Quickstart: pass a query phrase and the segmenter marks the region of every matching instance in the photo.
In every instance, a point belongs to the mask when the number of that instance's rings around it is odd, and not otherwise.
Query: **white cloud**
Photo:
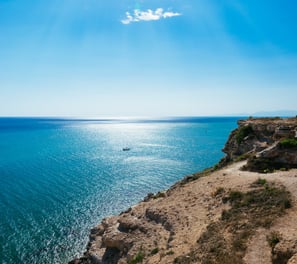
[[[163,8],[158,8],[154,11],[150,9],[149,9],[146,11],[141,11],[137,9],[134,10],[132,15],[130,12],[126,12],[126,18],[122,20],[121,21],[122,24],[129,24],[133,22],[146,21],[159,20],[163,18],[168,18],[176,16],[180,16],[182,14],[175,12],[169,12],[171,11],[164,12]]]

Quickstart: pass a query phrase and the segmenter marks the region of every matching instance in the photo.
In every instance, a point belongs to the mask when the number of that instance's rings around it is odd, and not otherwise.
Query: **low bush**
[[[284,138],[286,139],[282,139],[279,143],[282,148],[293,148],[297,147],[297,139],[295,138]]]
[[[140,249],[137,254],[133,257],[134,258],[127,263],[129,264],[133,264],[142,263],[145,256],[145,255],[142,249]]]
[[[166,255],[174,255],[174,251],[173,250],[171,250],[167,252],[166,251]]]
[[[239,145],[244,139],[246,137],[252,134],[253,134],[253,130],[251,126],[249,125],[241,127],[240,127],[237,132],[236,135],[236,140]]]
[[[150,255],[154,255],[158,253],[159,252],[159,248],[153,248],[155,249],[151,250]]]
[[[280,243],[281,237],[280,233],[273,231],[275,232],[271,232],[269,235],[268,234],[266,238],[269,245],[272,249],[272,253],[273,251],[273,250],[277,243],[278,245],[279,241]]]
[[[267,183],[266,179],[259,178],[253,183],[256,185],[261,185],[262,186],[266,184]]]

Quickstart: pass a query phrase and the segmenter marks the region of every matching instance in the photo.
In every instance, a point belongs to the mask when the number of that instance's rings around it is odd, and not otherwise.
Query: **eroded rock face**
[[[284,147],[279,143],[284,139],[297,139],[297,118],[289,118],[285,119],[275,118],[274,119],[270,118],[265,119],[250,119],[238,121],[239,127],[232,132],[223,150],[226,154],[226,157],[220,162],[224,165],[231,161],[236,161],[245,158],[250,157],[246,169],[254,171],[259,171],[267,169],[293,168],[297,168],[297,148],[288,148]]]
[[[272,263],[291,263],[289,264],[297,263],[297,241],[295,240],[283,240],[274,247],[272,254]]]
[[[103,219],[101,224],[91,230],[90,238],[87,250],[82,258],[74,260],[69,264],[77,264],[94,263],[98,264],[127,263],[133,259],[142,249],[144,240],[146,249],[153,250],[157,246],[166,247],[170,234],[170,228],[171,226],[162,212],[154,209],[146,210],[145,209],[141,210],[141,203],[137,211],[132,209],[118,216],[115,216]]]
[[[297,166],[297,161],[296,148],[283,148],[281,144],[278,142],[274,144],[271,147],[267,148],[258,154],[257,156],[275,161],[277,163],[279,163],[287,165],[292,165],[293,167]]]

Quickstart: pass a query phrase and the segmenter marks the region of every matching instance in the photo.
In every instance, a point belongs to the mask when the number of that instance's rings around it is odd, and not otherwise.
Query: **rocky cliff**
[[[226,144],[223,150],[226,154],[226,157],[221,161],[220,165],[223,166],[230,162],[239,161],[244,159],[248,159],[248,163],[245,167],[245,169],[253,171],[266,172],[276,169],[282,169],[297,168],[297,118],[288,118],[284,119],[278,118],[257,118],[259,119],[248,118],[250,119],[238,121],[238,128],[232,131]]]
[[[73,260],[70,264],[95,263],[227,263],[286,263],[290,260],[292,264],[297,258],[297,232],[294,224],[297,220],[297,212],[295,205],[297,198],[297,170],[287,169],[297,167],[297,145],[296,140],[297,118],[285,119],[251,119],[239,121],[237,129],[232,132],[223,150],[227,155],[216,167],[187,177],[168,190],[157,194],[149,194],[143,201],[119,215],[103,219],[101,224],[91,230],[86,252],[83,257]]]

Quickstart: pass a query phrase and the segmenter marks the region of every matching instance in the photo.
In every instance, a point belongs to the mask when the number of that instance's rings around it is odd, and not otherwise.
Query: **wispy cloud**
[[[121,21],[122,24],[129,24],[133,22],[147,21],[158,20],[165,18],[168,18],[181,15],[181,13],[174,12],[168,11],[164,12],[163,8],[158,8],[154,11],[150,9],[149,9],[146,11],[142,11],[138,9],[135,9],[132,14],[130,12],[126,12],[126,18],[122,20]]]

